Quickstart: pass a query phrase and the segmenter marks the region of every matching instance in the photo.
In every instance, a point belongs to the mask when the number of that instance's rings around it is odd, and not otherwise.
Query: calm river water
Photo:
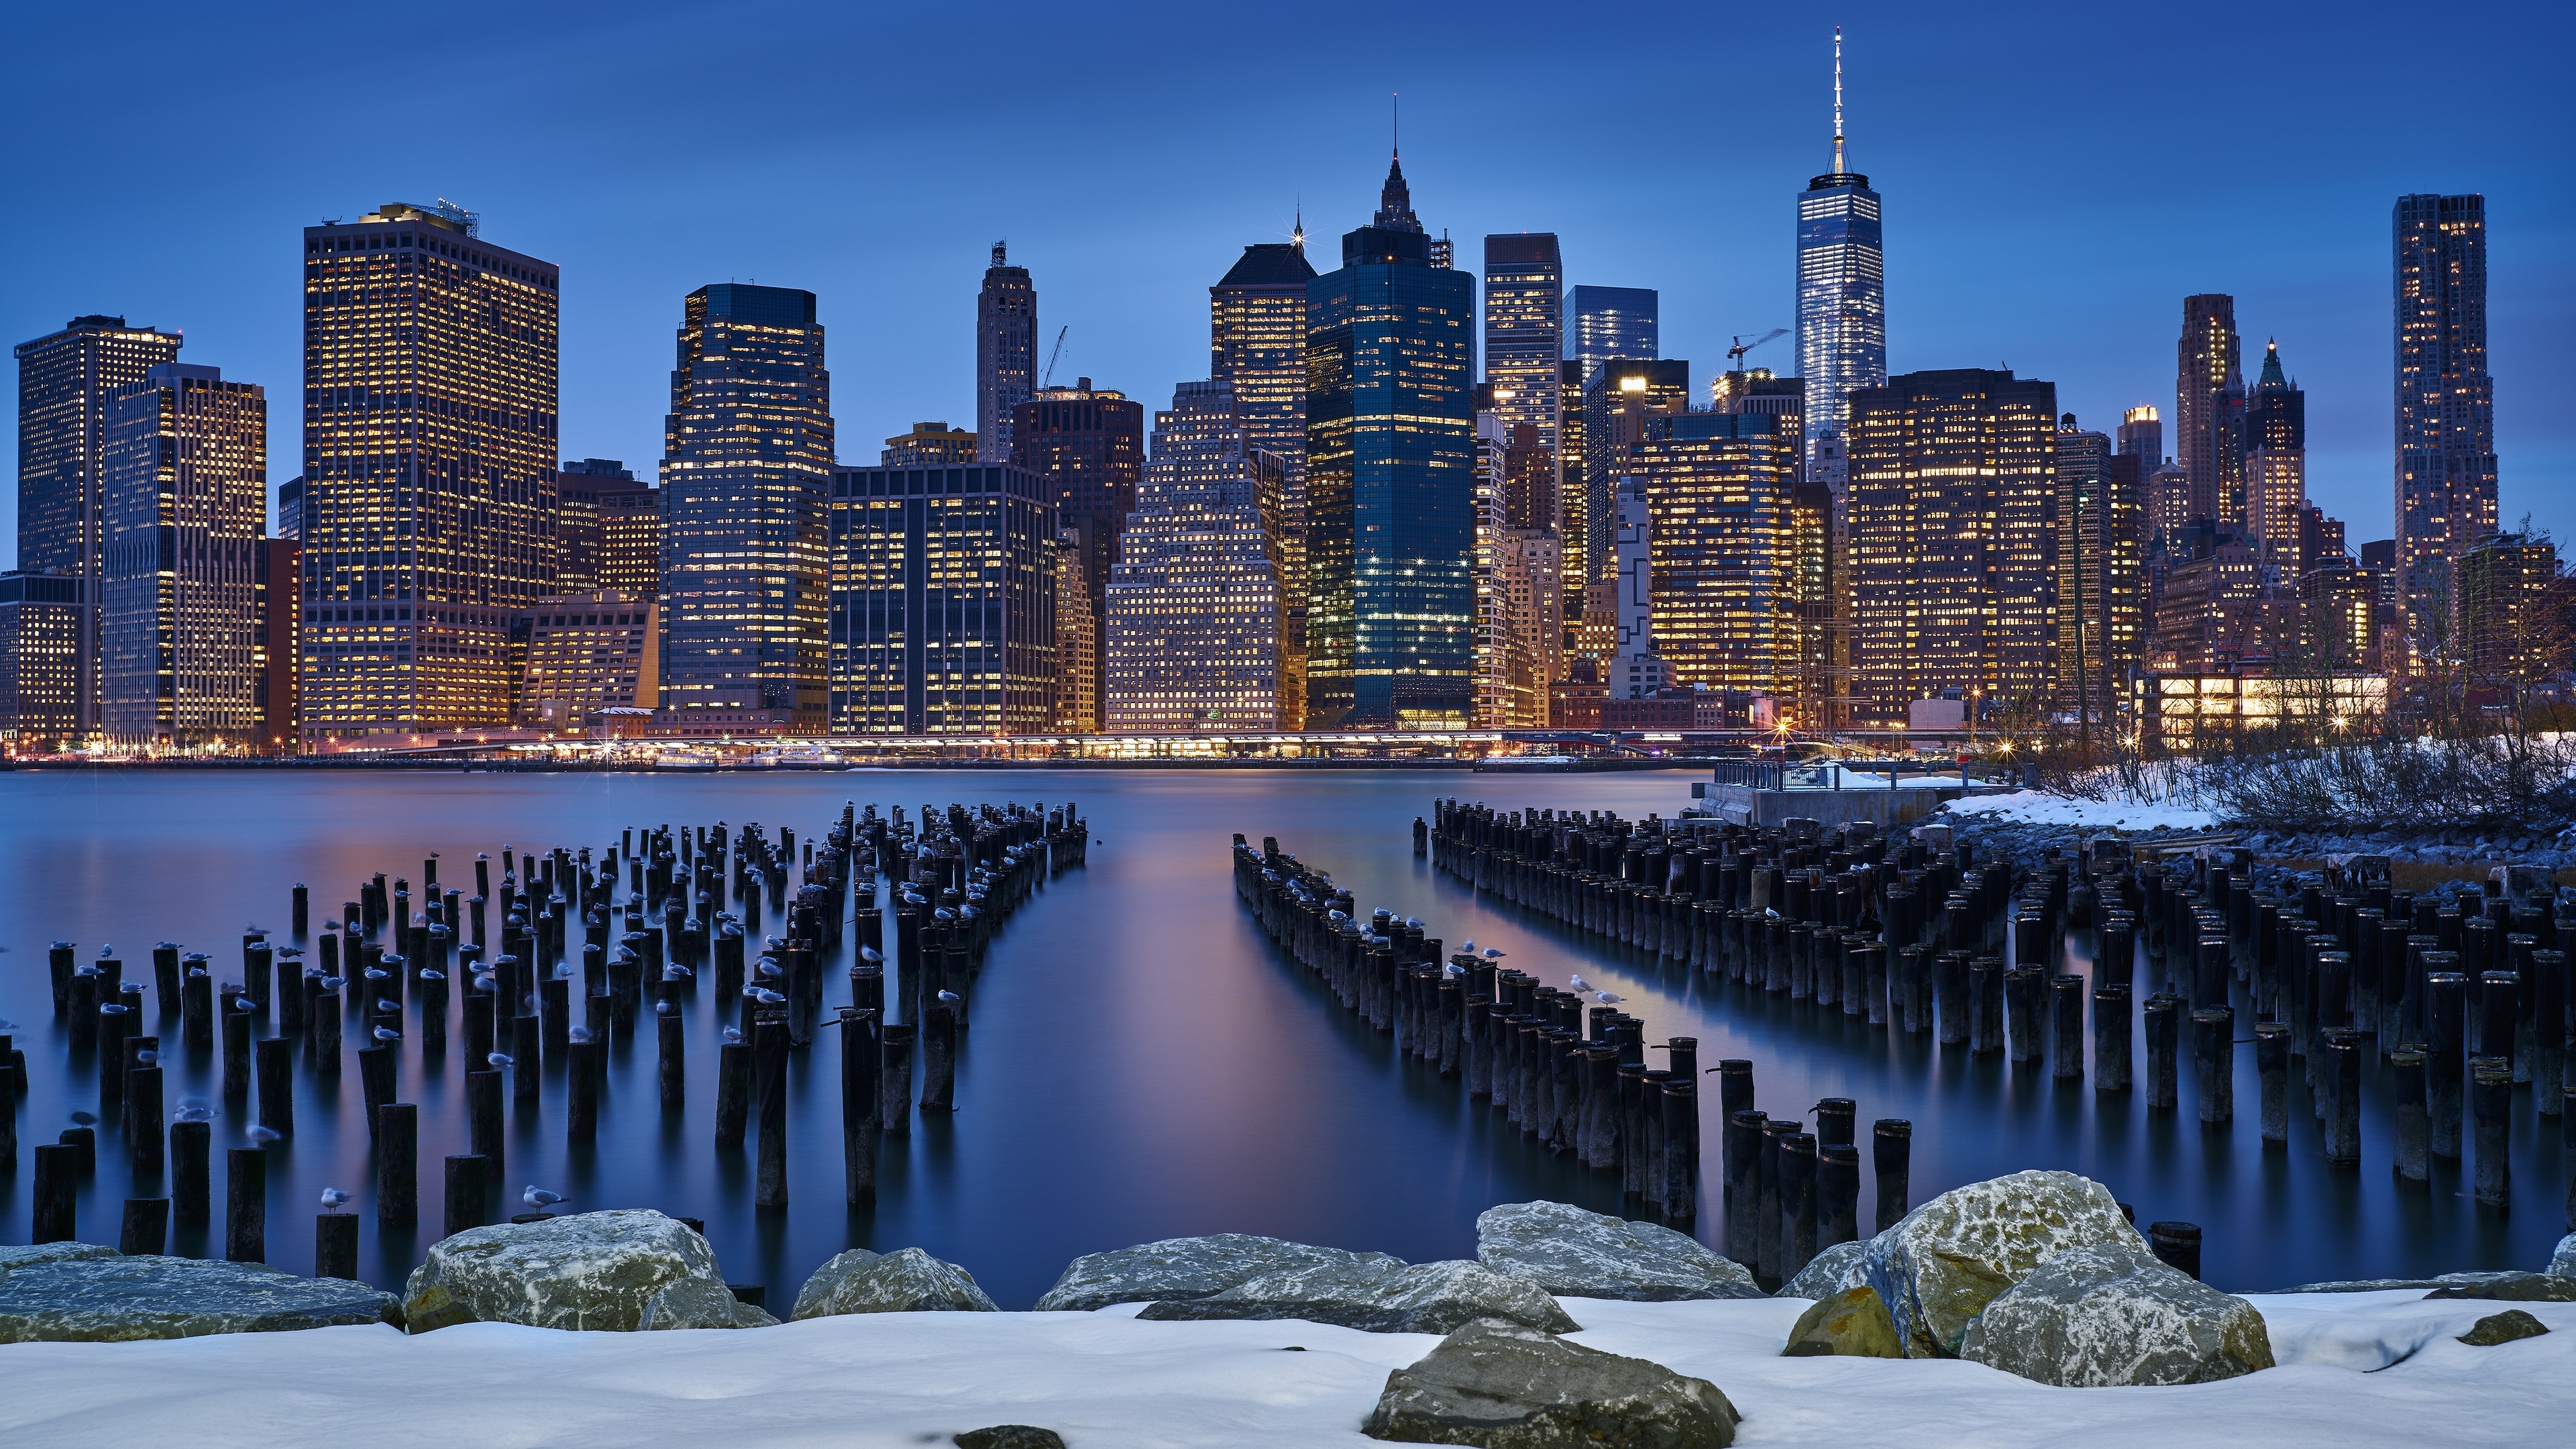
[[[2330,1170],[2302,1100],[2286,1153],[2261,1150],[2251,1049],[2241,1051],[2233,1130],[2202,1131],[2187,1070],[2179,1114],[2149,1116],[2141,1091],[2113,1097],[1830,1014],[1667,970],[1471,892],[1410,855],[1409,822],[1441,794],[1519,807],[1672,813],[1687,802],[1689,773],[1501,777],[1453,772],[873,771],[711,775],[35,772],[0,775],[0,1007],[30,1065],[15,1172],[0,1173],[0,1243],[27,1241],[32,1148],[100,1106],[92,1064],[74,1063],[47,989],[47,943],[114,944],[131,978],[149,980],[152,943],[180,941],[237,978],[245,924],[287,932],[291,883],[310,883],[317,926],[373,872],[414,878],[431,850],[466,882],[475,852],[608,845],[627,827],[756,821],[818,838],[844,803],[1077,802],[1097,834],[1088,865],[1057,878],[1010,920],[990,951],[958,1072],[958,1111],[886,1143],[877,1208],[855,1215],[842,1206],[836,1054],[828,1031],[790,1067],[791,1207],[756,1212],[747,1153],[712,1144],[716,1029],[709,984],[691,1010],[688,1109],[665,1121],[649,1031],[615,1047],[595,1146],[567,1150],[559,1068],[537,1110],[511,1119],[506,1210],[530,1182],[566,1195],[566,1209],[642,1206],[703,1219],[730,1279],[770,1284],[773,1308],[834,1251],[916,1245],[969,1268],[1005,1308],[1028,1306],[1074,1255],[1171,1236],[1240,1231],[1425,1259],[1473,1255],[1475,1213],[1493,1204],[1547,1196],[1617,1212],[1617,1191],[1539,1148],[1365,1028],[1274,952],[1237,903],[1230,880],[1230,834],[1267,835],[1355,891],[1360,907],[1418,916],[1453,946],[1469,937],[1556,985],[1577,970],[1646,1019],[1648,1040],[1695,1034],[1702,1058],[1751,1057],[1762,1109],[1797,1116],[1823,1096],[1856,1097],[1861,1115],[1914,1121],[1914,1198],[2023,1167],[2067,1168],[2106,1182],[2139,1216],[2204,1224],[2206,1277],[2228,1288],[2489,1267],[2539,1267],[2560,1232],[2563,1181],[2555,1118],[2540,1126],[2517,1094],[2511,1215],[2477,1210],[2458,1165],[2437,1165],[2431,1192],[2396,1189],[2384,1082],[2370,1080],[2362,1168]],[[269,1261],[309,1272],[320,1192],[337,1185],[363,1210],[362,1271],[394,1288],[440,1231],[439,1158],[466,1150],[461,1049],[429,1060],[407,1039],[399,1095],[421,1105],[422,1228],[379,1235],[372,1216],[373,1170],[354,1063],[333,1081],[299,1070],[294,1134],[269,1148]],[[121,1198],[167,1192],[132,1182],[112,1112],[79,1204],[79,1236],[114,1243]],[[247,1112],[221,1103],[214,1060],[171,1049],[167,1093],[216,1103],[216,1217],[222,1217],[222,1148],[246,1145]],[[1720,1242],[1712,1133],[1699,1236]],[[205,1252],[206,1233],[190,1231],[176,1250]]]

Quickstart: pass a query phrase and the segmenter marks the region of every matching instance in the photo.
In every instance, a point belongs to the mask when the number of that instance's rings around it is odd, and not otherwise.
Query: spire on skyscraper
[[[1838,24],[1834,33],[1834,96],[1833,173],[1838,175],[1846,173],[1842,86],[1842,33]]]
[[[1409,190],[1400,170],[1400,160],[1391,159],[1390,171],[1382,189],[1381,204],[1372,223],[1378,228],[1419,233],[1424,230],[1410,205]]]
[[[1292,248],[1298,255],[1302,256],[1306,237],[1302,226],[1302,197],[1298,202],[1290,240]]]
[[[2267,351],[2257,385],[2258,389],[2265,388],[2286,388],[2289,384],[2279,359],[2276,339],[2267,339]]]

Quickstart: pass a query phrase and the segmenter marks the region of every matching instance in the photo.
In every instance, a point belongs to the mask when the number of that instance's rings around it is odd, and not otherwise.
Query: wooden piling
[[[252,1020],[249,1014],[233,1007],[231,997],[226,995],[222,1018],[222,1063],[221,1090],[225,1098],[236,1101],[248,1096],[252,1077]]]
[[[2201,1276],[2202,1230],[2198,1225],[2179,1221],[2158,1221],[2150,1224],[2146,1235],[2152,1252],[2161,1261],[2195,1279]]]
[[[919,1105],[923,1112],[954,1110],[954,1079],[956,1060],[956,1018],[954,1010],[947,1004],[934,999],[925,1006],[920,1034],[923,1078]]]
[[[418,1107],[414,1103],[390,1102],[376,1108],[377,1214],[379,1231],[414,1228],[418,1221]]]
[[[605,1042],[594,1039],[568,1042],[566,1131],[568,1142],[587,1145],[595,1142],[602,1071],[601,1055],[605,1049]]]
[[[444,1237],[452,1237],[463,1231],[486,1225],[487,1159],[478,1154],[461,1154],[444,1157]]]
[[[1911,1121],[1907,1119],[1879,1119],[1873,1126],[1873,1170],[1877,1191],[1872,1227],[1873,1233],[1882,1232],[1902,1219],[1909,1210]]]
[[[2052,1078],[2060,1082],[2081,1080],[2084,1075],[2084,1012],[2086,983],[2081,976],[2061,975],[2050,980],[2050,994],[2052,1034],[2051,1051]]]
[[[1725,1250],[1728,1257],[1750,1270],[1759,1267],[1758,1237],[1759,1159],[1768,1116],[1749,1107],[1728,1112],[1726,1133],[1722,1141],[1722,1208],[1725,1219]]]
[[[2360,1121],[2362,1037],[2357,1032],[2340,1028],[2326,1033],[2324,1069],[2317,1074],[2332,1094],[2324,1138],[2325,1156],[2330,1165],[2357,1166],[2361,1159],[2361,1134]]]
[[[2462,1118],[2465,1066],[2465,975],[2452,971],[2428,971],[2423,979],[2427,1097],[2430,1131],[2429,1151],[2436,1158],[2455,1161],[2462,1157]]]
[[[327,1211],[317,1214],[316,1227],[315,1277],[358,1281],[359,1220],[355,1212]]]
[[[211,1123],[203,1120],[172,1122],[168,1129],[174,1221],[183,1226],[203,1226],[211,1220]]]
[[[34,1178],[30,1242],[36,1244],[75,1240],[77,1229],[78,1148],[68,1144],[40,1144],[33,1149]]]
[[[1780,1151],[1781,1274],[1783,1281],[1796,1276],[1814,1256],[1817,1249],[1817,1143],[1812,1134],[1797,1131],[1783,1138]]]
[[[119,1253],[127,1256],[160,1255],[167,1251],[170,1202],[168,1198],[126,1198],[124,1202],[118,1249]]]
[[[225,1258],[234,1262],[264,1262],[266,1153],[260,1148],[227,1149],[227,1211],[225,1223]]]
[[[876,1194],[876,1159],[879,1134],[881,1049],[877,1033],[877,1015],[874,1010],[852,1007],[841,1012],[839,1036],[846,1205],[854,1210],[873,1206]]]
[[[755,1063],[760,1111],[755,1178],[755,1205],[762,1210],[782,1210],[788,1206],[787,1149],[787,1063],[790,1047],[789,1025],[783,1019],[759,1022],[755,1044]]]
[[[728,1041],[720,1044],[717,1077],[717,1091],[714,1116],[715,1140],[719,1147],[740,1148],[747,1122],[752,1082],[751,1043],[743,1041]]]
[[[259,1125],[283,1133],[292,1133],[294,1121],[292,1089],[295,1041],[282,1037],[261,1038],[256,1044],[257,1111]]]
[[[488,1170],[497,1181],[506,1171],[502,1102],[502,1074],[498,1069],[482,1068],[465,1073],[465,1093],[468,1117],[469,1150],[486,1161]]]
[[[2510,1159],[2512,1071],[2509,1061],[2498,1057],[2479,1057],[2471,1063],[2471,1110],[2474,1121],[2474,1196],[2480,1206],[2502,1209],[2510,1206]]]
[[[2233,1122],[2233,1010],[2222,1005],[2191,1012],[2200,1119],[2204,1126],[2223,1126]]]
[[[2269,1147],[2286,1147],[2287,1141],[2288,1081],[2290,1027],[2285,1022],[2257,1021],[2253,1029],[2260,1096],[2260,1129],[2263,1142]]]
[[[2178,1065],[2182,999],[2166,992],[2149,996],[2144,1009],[2144,1033],[2147,1052],[2148,1097],[2147,1106],[2150,1112],[2176,1110],[2178,1103]]]
[[[666,1114],[684,1110],[686,1091],[685,1047],[685,1022],[679,1011],[657,1013],[658,1080],[660,1105]]]
[[[2401,1184],[2420,1185],[2429,1183],[2430,1125],[2426,1099],[2426,1054],[2418,1048],[2402,1047],[2388,1055],[2391,1072],[2391,1093],[2395,1108],[2393,1172]]]

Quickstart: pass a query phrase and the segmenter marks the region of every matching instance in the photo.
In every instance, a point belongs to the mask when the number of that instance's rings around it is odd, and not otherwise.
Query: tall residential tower
[[[2485,219],[2481,194],[2400,196],[2393,213],[2393,275],[2395,335],[2397,566],[2411,623],[2420,633],[2449,587],[2449,563],[2499,525],[2492,383],[2488,370]]]
[[[1305,348],[1307,286],[1317,275],[1304,253],[1302,218],[1290,242],[1253,244],[1211,290],[1211,378],[1231,382],[1245,449],[1277,455],[1283,472],[1273,517],[1264,518],[1265,533],[1282,552],[1278,600],[1285,643],[1282,728],[1302,728],[1306,601],[1306,393]]]
[[[1038,383],[1036,296],[1028,269],[1007,264],[1006,242],[995,242],[978,299],[976,339],[977,459],[990,464],[1011,459],[1013,411],[1028,399]]]

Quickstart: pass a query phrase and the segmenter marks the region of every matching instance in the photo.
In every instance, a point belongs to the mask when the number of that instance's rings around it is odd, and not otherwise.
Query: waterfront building
[[[255,629],[254,648],[256,747],[262,753],[289,755],[301,752],[299,687],[301,652],[301,543],[290,537],[273,537],[260,541],[254,600]]]
[[[659,709],[681,717],[704,710],[768,732],[818,733],[826,724],[828,580],[826,498],[836,443],[824,338],[811,291],[743,284],[709,284],[688,295],[678,339],[661,474],[662,536]]]
[[[2073,413],[2061,416],[2055,438],[2057,542],[2055,553],[2059,696],[2077,709],[2081,722],[2108,717],[2124,696],[2126,679],[2141,657],[2145,625],[2142,529],[2143,501],[2139,471],[2142,453],[2115,453],[2109,436],[2080,428]]]
[[[1518,426],[1533,428],[1537,445],[1552,457],[1557,447],[1558,381],[1564,346],[1564,283],[1558,239],[1553,233],[1490,234],[1484,240],[1484,339],[1485,379],[1496,387],[1494,407],[1507,439]]]
[[[110,401],[104,415],[98,605],[100,732],[117,747],[149,751],[250,747],[258,736],[257,578],[266,522],[267,417],[264,391],[256,385],[222,380],[219,369],[173,362],[157,366]]]
[[[1585,363],[1571,359],[1562,362],[1559,375],[1559,443],[1556,452],[1556,529],[1559,534],[1565,591],[1564,614],[1569,631],[1568,648],[1573,648],[1573,632],[1584,616],[1586,586],[1590,579],[1590,504],[1585,469],[1587,450],[1583,415]]]
[[[837,468],[831,475],[830,726],[835,733],[990,736],[1046,732],[1056,716],[1055,501],[1050,484],[1026,469],[1001,464],[937,468]]]
[[[1575,386],[1579,390],[1602,364],[1611,359],[1652,360],[1659,357],[1659,293],[1656,289],[1580,285],[1573,287],[1570,302],[1574,315],[1568,358],[1578,364]]]
[[[89,734],[89,708],[81,693],[88,673],[84,662],[92,636],[86,580],[76,574],[18,570],[0,573],[0,745],[11,755],[54,753],[77,748]]]
[[[1308,285],[1317,275],[1306,257],[1301,218],[1290,242],[1253,244],[1211,290],[1211,377],[1231,382],[1247,453],[1269,453],[1279,458],[1283,475],[1276,505],[1264,520],[1264,534],[1282,550],[1279,597],[1285,653],[1281,663],[1286,701],[1282,728],[1303,728],[1307,603],[1306,388],[1305,346]]]
[[[660,635],[654,600],[607,590],[541,598],[513,614],[510,639],[520,678],[516,717],[519,724],[549,731],[581,729],[599,710],[612,708],[657,709]],[[694,719],[674,721],[684,733]]]
[[[1051,550],[1054,597],[1055,673],[1050,693],[1052,714],[1049,729],[1059,733],[1091,734],[1100,731],[1103,693],[1100,619],[1094,614],[1093,591],[1085,574],[1083,536],[1092,520],[1080,519],[1075,527],[1059,529]]]
[[[2378,580],[2349,557],[2336,556],[2319,563],[2300,575],[2296,591],[2304,606],[2303,641],[2310,662],[2327,670],[2341,671],[2376,668],[2375,650]]]
[[[61,330],[18,345],[18,568],[80,579],[82,599],[94,602],[100,595],[104,414],[109,401],[157,367],[176,361],[183,338],[151,327],[131,327],[122,316],[91,315],[72,318]],[[82,639],[74,654],[76,733],[85,735],[97,726],[99,695],[97,616],[92,611],[81,615],[82,626],[93,631]]]
[[[1042,388],[1014,410],[1012,463],[1040,477],[1063,525],[1076,528],[1084,556],[1081,568],[1091,592],[1090,616],[1096,628],[1107,619],[1105,590],[1147,460],[1144,408],[1117,390],[1094,387],[1091,378],[1080,377],[1073,386]],[[1106,719],[1105,672],[1091,712]]]
[[[1641,483],[1647,518],[1649,633],[1668,684],[1719,690],[1777,691],[1798,667],[1797,613],[1783,589],[1796,586],[1788,517],[1799,441],[1794,415],[1747,413],[1678,413],[1656,418],[1621,466],[1628,479]],[[1627,670],[1614,671],[1614,685],[1627,684]],[[1630,594],[1623,574],[1621,604],[1626,607]]]
[[[1630,450],[1645,440],[1652,424],[1668,415],[1687,411],[1691,402],[1688,361],[1609,358],[1597,365],[1587,380],[1583,396],[1584,487],[1586,492],[1587,556],[1605,571],[1599,582],[1616,576],[1612,491],[1625,470]]]
[[[1282,728],[1282,640],[1277,581],[1286,552],[1267,535],[1262,497],[1277,494],[1284,468],[1277,455],[1248,450],[1229,380],[1180,383],[1170,410],[1157,412],[1150,464],[1106,589],[1106,729],[1111,732],[1268,731]]]
[[[1308,519],[1307,728],[1463,727],[1472,720],[1474,653],[1474,277],[1435,265],[1399,166],[1392,163],[1373,222],[1343,236],[1341,266],[1308,284]]]
[[[1632,473],[1619,477],[1611,499],[1611,516],[1616,523],[1613,540],[1615,641],[1610,658],[1610,699],[1652,699],[1671,682],[1667,664],[1657,651],[1654,633],[1653,519],[1646,477]]]
[[[1040,381],[1038,374],[1036,298],[1029,270],[1008,264],[1006,242],[995,242],[978,298],[976,339],[977,461],[989,464],[1015,462],[1015,413],[1031,396]]]
[[[977,461],[978,434],[952,427],[944,421],[916,422],[910,432],[886,439],[880,458],[881,467],[922,467],[970,464]]]
[[[556,588],[559,268],[484,239],[475,216],[452,206],[393,203],[356,220],[303,228],[304,356],[302,727],[308,746],[426,741],[445,731],[507,722],[517,691],[508,669],[507,630],[513,612]]]
[[[1839,465],[1849,452],[1849,396],[1856,390],[1887,385],[1882,202],[1865,175],[1848,169],[1843,116],[1841,33],[1837,26],[1834,47],[1834,127],[1832,169],[1813,178],[1797,199],[1797,339],[1799,371],[1804,387],[1805,475],[1825,484],[1842,507],[1849,487]],[[1837,445],[1828,451],[1819,445],[1830,436]]]
[[[1854,711],[1861,720],[1899,728],[1908,722],[1910,704],[1955,689],[1975,704],[2044,704],[2054,689],[2057,634],[2053,523],[2056,413],[2054,384],[1993,370],[1959,369],[1896,375],[1883,387],[1851,393],[1849,502],[1853,612]]]
[[[2189,473],[2178,464],[2169,461],[2152,473],[2146,485],[2147,511],[2146,524],[2151,544],[2160,550],[2177,549],[2192,525],[2194,492]]]
[[[562,461],[558,468],[559,519],[558,526],[558,589],[564,593],[580,593],[608,587],[602,580],[603,571],[612,566],[608,521],[610,515],[658,509],[659,500],[650,483],[639,479],[619,460],[590,458]]]
[[[2191,478],[2190,517],[2240,524],[2244,518],[2241,348],[2230,295],[2197,294],[2186,297],[2177,363],[2175,460]]]
[[[2536,682],[2569,667],[2576,619],[2568,580],[2562,577],[2555,544],[2545,536],[2512,532],[2491,534],[2470,545],[2454,562],[2457,655],[2475,675],[2491,681]]]
[[[2439,615],[2449,591],[2448,566],[2471,545],[2498,528],[2497,465],[2487,331],[2487,238],[2482,195],[2413,194],[2399,197],[2393,211],[2395,349],[2397,565],[2411,626],[2421,635]]]

